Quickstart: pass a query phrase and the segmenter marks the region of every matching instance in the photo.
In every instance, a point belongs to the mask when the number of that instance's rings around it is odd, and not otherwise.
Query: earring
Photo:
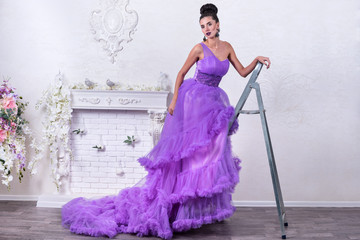
[[[215,36],[215,37],[219,37],[219,35],[220,29],[216,29],[218,30]]]
[[[204,42],[208,39],[204,36],[203,39]]]

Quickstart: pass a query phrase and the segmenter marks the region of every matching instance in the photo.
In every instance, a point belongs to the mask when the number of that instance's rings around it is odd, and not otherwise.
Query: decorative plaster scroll
[[[153,140],[153,146],[155,146],[159,140],[164,123],[166,115],[167,115],[167,111],[160,111],[148,110],[148,113],[151,120],[151,127],[149,131],[150,136],[152,136]]]
[[[111,104],[112,100],[109,96],[108,99],[107,97],[105,101],[108,103],[109,106]]]
[[[125,105],[134,103],[137,104],[135,103],[140,103],[141,101],[141,99],[129,98],[119,98],[118,100],[120,104]]]
[[[129,0],[101,0],[102,10],[96,10],[92,12],[90,23],[92,32],[94,35],[95,40],[101,43],[103,48],[107,53],[110,58],[110,60],[113,64],[115,62],[115,58],[119,52],[123,49],[122,43],[126,40],[126,43],[133,41],[131,35],[134,34],[135,28],[138,22],[138,15],[136,11],[128,9]]]
[[[92,104],[99,104],[101,100],[98,98],[79,98],[79,101],[84,102],[88,102]]]
[[[124,110],[144,110],[148,111],[150,109],[161,111],[167,110],[167,104],[169,97],[169,91],[131,91],[105,90],[101,91],[93,90],[71,90],[71,107],[74,109],[101,109]]]

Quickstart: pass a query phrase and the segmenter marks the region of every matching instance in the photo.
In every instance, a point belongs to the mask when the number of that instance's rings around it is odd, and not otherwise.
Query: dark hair
[[[210,16],[217,22],[215,23],[219,22],[219,20],[217,16],[218,9],[217,8],[214,4],[208,3],[209,4],[204,4],[200,9],[200,17],[199,21],[203,18],[209,16]]]

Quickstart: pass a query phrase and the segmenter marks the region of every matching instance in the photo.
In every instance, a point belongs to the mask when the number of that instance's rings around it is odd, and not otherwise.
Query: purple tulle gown
[[[240,160],[232,155],[231,148],[230,135],[237,130],[238,125],[236,121],[229,133],[228,126],[230,120],[234,113],[234,108],[230,105],[226,93],[218,86],[223,76],[227,73],[229,66],[229,60],[220,61],[205,44],[201,43],[204,53],[204,59],[198,61],[194,77],[183,81],[180,87],[177,102],[173,115],[167,114],[159,142],[146,156],[138,159],[139,163],[149,172],[144,180],[132,187],[121,190],[118,195],[92,200],[77,198],[64,205],[62,209],[62,224],[74,233],[95,236],[107,236],[111,238],[120,233],[134,233],[138,236],[152,235],[165,239],[171,239],[174,232],[179,232],[201,227],[202,225],[224,220],[234,214],[235,208],[231,203],[231,198],[235,185],[239,182]]]

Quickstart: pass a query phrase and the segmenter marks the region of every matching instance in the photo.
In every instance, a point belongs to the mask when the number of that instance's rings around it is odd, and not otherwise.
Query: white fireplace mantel
[[[75,110],[100,110],[141,111],[146,111],[150,122],[148,132],[153,140],[153,145],[155,145],[159,139],[161,131],[167,112],[167,108],[170,95],[170,91],[138,91],[100,90],[71,90],[71,108]],[[70,175],[65,175],[61,177],[62,187],[61,192],[54,195],[44,195],[40,197],[37,203],[37,207],[60,207],[69,200],[75,197],[75,194],[70,191]]]
[[[166,116],[168,103],[170,99],[168,98],[171,96],[169,91],[145,91],[123,90],[71,90],[71,105],[72,109],[82,109],[105,110],[146,110],[151,121],[151,127],[148,132],[153,138],[153,145],[155,145],[159,139],[164,121]]]
[[[170,93],[167,91],[130,91],[108,90],[71,90],[72,99],[71,104],[73,109],[91,109],[124,110],[140,110],[153,111],[157,112],[166,111],[169,95]]]

